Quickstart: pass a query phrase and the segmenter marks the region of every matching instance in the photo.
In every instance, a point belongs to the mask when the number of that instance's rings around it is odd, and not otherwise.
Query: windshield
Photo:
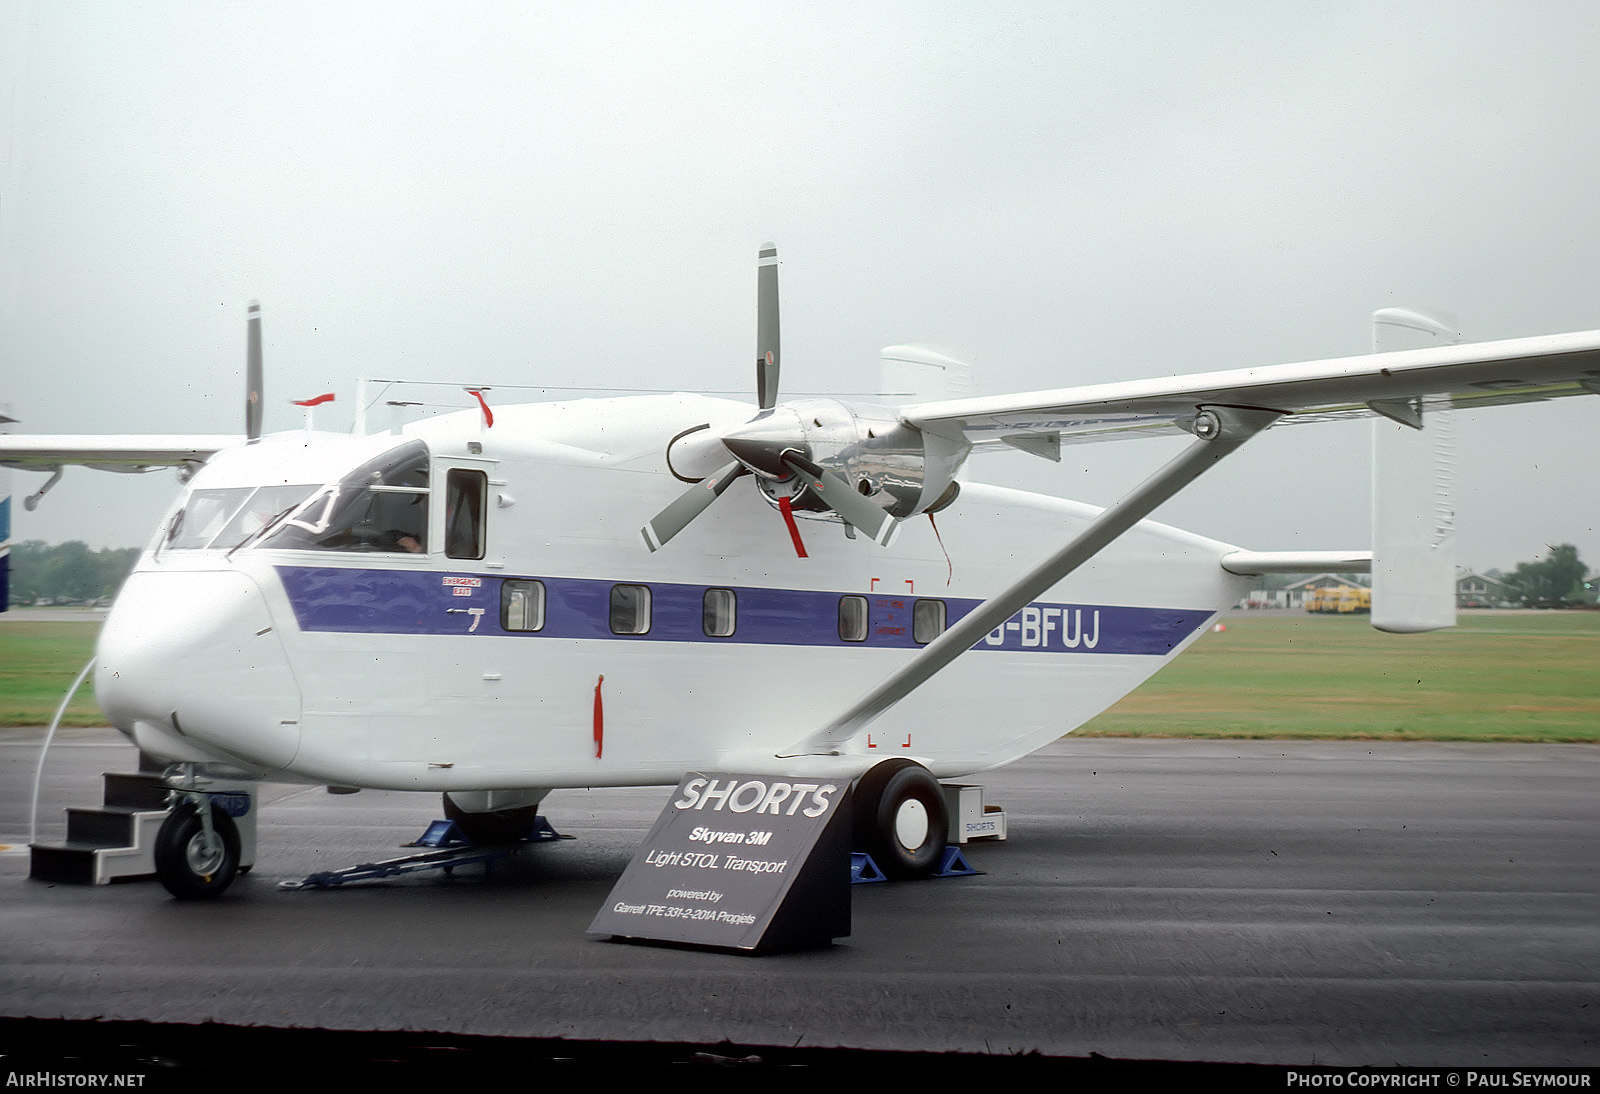
[[[235,547],[260,530],[276,516],[304,500],[317,488],[314,484],[230,488],[194,491],[168,525],[166,547],[173,550],[196,549],[227,549]]]
[[[281,549],[417,553],[426,553],[429,473],[427,448],[419,441],[413,441],[366,463],[336,483],[322,487],[263,542],[266,547]]]

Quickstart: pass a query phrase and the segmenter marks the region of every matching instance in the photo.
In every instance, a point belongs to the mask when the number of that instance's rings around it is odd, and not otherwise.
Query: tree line
[[[1585,579],[1589,572],[1587,565],[1579,558],[1577,548],[1569,543],[1551,547],[1548,555],[1543,560],[1520,563],[1512,573],[1502,576],[1505,582],[1524,603],[1533,606],[1567,606],[1596,603],[1596,589]]]
[[[10,554],[10,600],[13,605],[26,606],[46,598],[54,602],[84,602],[114,595],[131,570],[140,553],[140,548],[90,548],[79,540],[51,546],[37,539],[14,544]]]
[[[1510,573],[1494,568],[1481,572],[1483,576],[1504,586],[1504,595],[1494,594],[1492,599],[1506,605],[1549,608],[1593,606],[1600,602],[1600,576],[1591,580],[1589,567],[1579,556],[1577,547],[1571,544],[1550,546],[1548,555],[1538,560],[1520,563]],[[1268,574],[1258,577],[1256,588],[1269,591],[1288,588],[1302,579],[1296,574]],[[1336,574],[1356,585],[1371,586],[1370,574]]]

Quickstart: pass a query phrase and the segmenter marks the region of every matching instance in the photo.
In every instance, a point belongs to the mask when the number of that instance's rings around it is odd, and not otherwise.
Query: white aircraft
[[[445,793],[445,811],[481,842],[518,835],[551,788],[676,784],[686,771],[736,771],[855,785],[858,846],[899,876],[932,870],[946,839],[940,780],[1004,765],[1075,729],[1137,686],[1195,639],[1265,571],[1375,570],[1374,624],[1389,630],[1425,630],[1454,622],[1448,514],[1435,510],[1427,451],[1379,467],[1375,552],[1254,553],[1143,519],[1225,455],[1271,425],[1373,415],[1395,437],[1423,436],[1424,412],[1600,392],[1600,330],[1014,395],[887,406],[820,398],[780,401],[777,256],[767,244],[758,265],[757,406],[685,393],[491,407],[488,403],[373,435],[300,431],[261,436],[260,314],[250,316],[246,437],[0,437],[0,463],[56,473],[67,463],[131,470],[173,465],[193,472],[112,606],[96,647],[95,688],[108,719],[146,753],[169,764],[180,799],[157,839],[157,873],[177,897],[214,897],[231,883],[240,860],[238,831],[207,780],[254,779]],[[1058,460],[1062,444],[1175,432],[1193,435],[1185,450],[1109,509],[956,479],[974,448],[1010,446]],[[1407,312],[1378,313],[1379,327],[1429,340],[1448,332]],[[900,349],[901,365],[935,371],[949,361]]]

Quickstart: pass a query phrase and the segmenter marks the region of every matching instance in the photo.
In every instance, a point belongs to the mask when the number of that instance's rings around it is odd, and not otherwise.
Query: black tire
[[[216,804],[210,805],[212,828],[223,844],[219,853],[207,856],[204,848],[202,819],[193,802],[185,802],[172,811],[160,827],[154,846],[154,860],[158,878],[172,896],[180,900],[212,899],[221,895],[233,882],[238,872],[240,855],[239,837],[235,822]]]
[[[444,817],[455,823],[459,831],[473,844],[487,846],[516,843],[532,834],[539,806],[527,806],[482,813],[468,813],[455,804],[447,793],[442,795]]]
[[[853,798],[855,849],[868,853],[886,876],[893,878],[926,877],[938,868],[948,837],[948,814],[942,787],[927,769],[906,758],[883,761],[859,779]]]

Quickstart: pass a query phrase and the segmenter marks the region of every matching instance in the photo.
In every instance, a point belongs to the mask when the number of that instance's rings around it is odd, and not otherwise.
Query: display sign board
[[[757,952],[820,945],[850,933],[850,782],[846,779],[805,779],[717,772],[686,774],[592,924],[589,932],[629,939],[660,941]]]

